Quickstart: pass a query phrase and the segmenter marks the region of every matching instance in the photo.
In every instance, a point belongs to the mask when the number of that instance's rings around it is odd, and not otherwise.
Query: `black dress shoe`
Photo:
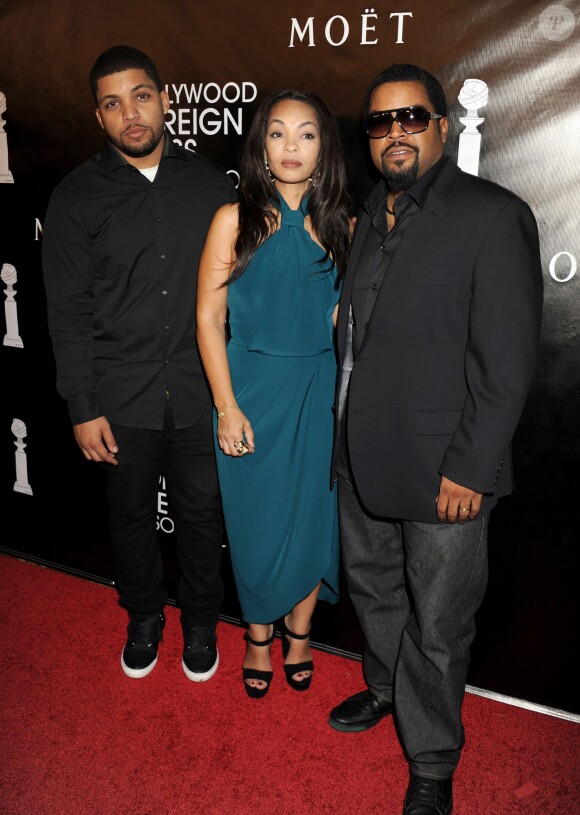
[[[393,703],[376,696],[371,690],[367,689],[348,698],[332,710],[327,723],[335,729],[344,732],[359,732],[367,730],[373,727],[383,718],[393,712]]]
[[[445,779],[434,779],[411,774],[411,777],[405,799],[403,815],[451,815],[453,807],[452,786],[452,777]]]

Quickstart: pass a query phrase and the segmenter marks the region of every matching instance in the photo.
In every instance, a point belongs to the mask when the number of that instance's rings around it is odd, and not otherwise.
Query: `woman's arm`
[[[230,275],[236,257],[233,249],[238,227],[238,215],[237,204],[222,206],[215,215],[209,230],[199,266],[197,296],[197,339],[201,357],[210,386],[215,406],[218,413],[218,444],[226,455],[240,456],[234,444],[245,439],[250,452],[254,452],[254,439],[251,425],[237,405],[232,386],[226,350],[226,324],[228,287],[223,285]]]

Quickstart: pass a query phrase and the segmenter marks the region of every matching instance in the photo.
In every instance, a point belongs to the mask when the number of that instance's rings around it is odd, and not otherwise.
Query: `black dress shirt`
[[[371,224],[361,251],[352,293],[353,324],[353,348],[355,359],[361,345],[383,280],[407,228],[411,222],[413,215],[424,206],[430,186],[446,160],[442,158],[407,190],[395,200],[394,211],[396,216],[394,228],[387,232],[386,213],[386,201],[389,188],[385,182],[381,181],[366,200],[364,206],[371,219]]]
[[[126,161],[111,144],[70,173],[54,190],[46,216],[43,239],[43,267],[48,303],[48,320],[56,360],[58,392],[66,399],[73,425],[105,415],[109,421],[129,427],[162,430],[166,401],[169,393],[176,429],[190,426],[211,415],[211,399],[197,350],[195,308],[198,265],[208,229],[216,209],[237,198],[228,174],[208,160],[174,144],[166,131],[164,153],[153,183]]]

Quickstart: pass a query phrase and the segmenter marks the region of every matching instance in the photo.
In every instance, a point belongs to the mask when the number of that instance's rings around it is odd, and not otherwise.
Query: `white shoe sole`
[[[121,666],[123,671],[125,675],[131,678],[138,679],[142,678],[146,676],[152,672],[158,660],[158,656],[146,667],[142,669],[133,669],[127,666],[124,661],[122,651],[121,658]]]
[[[212,678],[216,672],[219,664],[219,652],[218,650],[215,663],[206,673],[196,673],[189,670],[182,658],[182,668],[187,678],[195,682],[205,682]]]

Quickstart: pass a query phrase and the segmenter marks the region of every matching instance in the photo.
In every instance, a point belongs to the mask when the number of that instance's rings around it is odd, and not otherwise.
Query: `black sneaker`
[[[212,627],[183,625],[184,647],[182,665],[185,674],[191,681],[202,682],[209,680],[216,672],[219,662],[219,656],[215,631]]]
[[[147,676],[153,669],[157,661],[158,644],[162,639],[162,632],[165,625],[164,613],[157,615],[138,619],[130,614],[130,622],[127,630],[128,634],[128,639],[121,656],[122,671],[130,678],[141,678]]]

